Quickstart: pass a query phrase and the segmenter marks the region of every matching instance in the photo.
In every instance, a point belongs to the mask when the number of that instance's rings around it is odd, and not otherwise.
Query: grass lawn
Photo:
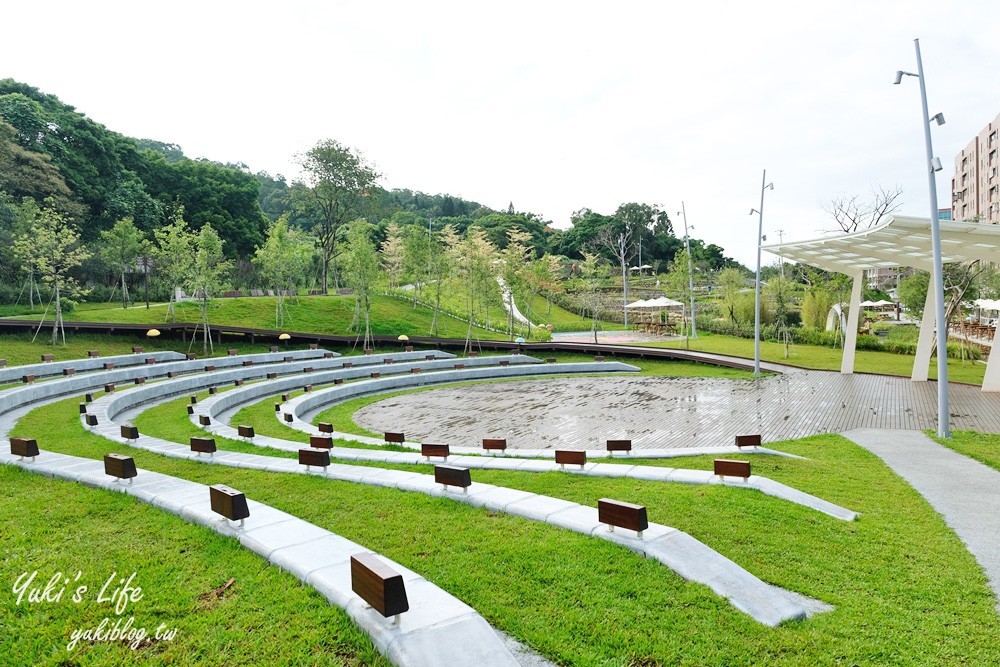
[[[953,431],[951,438],[939,438],[933,430],[926,430],[926,434],[938,443],[995,469],[1000,471],[1000,435],[961,430]]]
[[[651,520],[683,529],[767,581],[836,605],[835,611],[773,629],[762,626],[700,585],[685,582],[663,566],[609,543],[538,523],[415,493],[170,459],[101,439],[79,425],[76,397],[32,411],[17,425],[15,434],[39,439],[39,447],[97,459],[112,451],[133,455],[138,466],[209,484],[224,482],[260,500],[357,541],[413,569],[473,606],[494,624],[564,665],[851,665],[1000,664],[1000,620],[982,572],[954,534],[922,498],[875,457],[840,436],[824,435],[774,445],[810,460],[755,457],[754,471],[863,513],[850,524],[765,495],[738,489],[505,471],[473,471],[474,479],[594,505],[601,496],[646,504]],[[129,499],[12,470],[0,470],[7,491],[0,502],[5,550],[4,582],[29,569],[89,570],[96,577],[133,570],[150,597],[136,604],[137,623],[167,622],[182,628],[173,642],[154,646],[159,664],[194,664],[221,654],[231,664],[333,664],[332,653],[363,662],[366,648],[304,589],[254,555],[240,554],[235,541],[220,538]],[[93,605],[50,604],[15,607],[9,593],[3,601],[12,623],[0,637],[0,654],[25,663],[120,665],[127,650],[97,643],[67,654],[64,647],[69,629],[104,615]],[[199,598],[232,578],[238,580],[217,604],[227,610],[243,603],[253,610],[224,621],[201,612]],[[146,430],[186,428],[179,403]],[[673,466],[708,468],[710,456],[669,462]],[[271,598],[249,587],[259,580]],[[23,507],[45,509],[27,517]]]
[[[579,331],[591,331],[592,321],[573,312],[565,309],[554,303],[550,303],[542,296],[536,295],[529,304],[524,300],[518,301],[518,308],[533,322],[538,323],[551,324],[556,332]],[[598,321],[599,330],[603,331],[622,330],[624,325],[618,323]]]
[[[842,350],[811,345],[790,345],[789,358],[785,358],[783,344],[761,341],[761,360],[821,370],[840,370]],[[856,356],[855,371],[862,372],[911,376],[914,356],[886,352],[858,350]],[[709,333],[699,333],[698,338],[688,341],[692,350],[738,356],[752,359],[754,355],[754,340]],[[986,364],[948,358],[949,380],[974,384],[982,384]],[[651,346],[680,349],[685,349],[685,339],[680,339],[648,344]],[[931,359],[930,378],[937,378],[936,357]]]
[[[288,330],[336,335],[346,335],[357,333],[351,330],[354,313],[355,300],[353,296],[304,297],[287,300],[288,308],[284,329]],[[433,311],[420,305],[415,308],[402,300],[376,294],[372,301],[371,324],[373,334],[425,336],[430,335]],[[209,323],[275,329],[276,297],[244,297],[217,299],[210,304]],[[150,309],[140,308],[123,309],[109,304],[106,308],[80,309],[64,315],[66,321],[108,322],[162,324],[166,321],[166,305],[161,305]],[[467,323],[446,315],[439,315],[439,336],[465,338]],[[176,321],[197,322],[200,318],[197,305],[189,301],[177,305]],[[486,339],[501,338],[505,336],[476,327],[473,332],[475,336]]]

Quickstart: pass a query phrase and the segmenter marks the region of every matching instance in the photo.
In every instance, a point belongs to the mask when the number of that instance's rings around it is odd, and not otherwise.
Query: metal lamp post
[[[919,78],[926,154],[925,168],[928,174],[930,201],[933,271],[935,295],[935,306],[938,374],[938,437],[950,438],[947,354],[947,330],[944,314],[943,283],[943,272],[936,186],[936,172],[942,170],[941,161],[933,156],[930,126],[931,121],[944,125],[944,116],[940,112],[933,117],[929,116],[925,81],[919,43],[919,39],[914,39],[918,72],[916,74],[903,71],[896,71],[894,84],[900,84],[903,76],[913,76]]]
[[[690,249],[689,240],[688,226],[686,218],[686,210],[684,202],[682,200],[682,210],[681,214],[684,221],[685,236],[684,237],[686,250],[688,255],[689,290],[690,302],[691,324],[691,338],[697,339],[695,316],[695,309],[693,287],[693,260]],[[692,224],[691,229],[694,229]]]
[[[766,169],[763,170],[760,205],[759,209],[751,209],[750,214],[758,213],[759,219],[759,223],[757,241],[757,261],[755,287],[755,342],[754,375],[760,375],[760,285],[761,263],[761,246],[763,238],[762,225],[762,214],[765,190],[769,189],[773,190],[773,183],[766,183]]]

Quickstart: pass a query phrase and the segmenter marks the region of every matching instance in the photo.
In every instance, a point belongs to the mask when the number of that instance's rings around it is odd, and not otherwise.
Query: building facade
[[[952,218],[957,221],[973,221],[1000,224],[1000,149],[1000,114],[984,128],[955,158],[955,174],[952,180]]]

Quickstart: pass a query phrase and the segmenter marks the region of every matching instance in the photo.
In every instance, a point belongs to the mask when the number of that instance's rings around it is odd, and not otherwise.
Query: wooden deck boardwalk
[[[373,431],[403,431],[409,439],[462,445],[476,444],[482,437],[506,437],[513,448],[601,448],[605,438],[632,438],[635,448],[708,446],[731,443],[737,433],[760,433],[767,442],[859,428],[902,429],[936,429],[937,387],[935,382],[914,383],[905,378],[802,370],[755,380],[731,380],[711,378],[599,377],[536,380],[448,388],[385,399],[355,413],[355,422]],[[951,427],[1000,434],[1000,394],[982,393],[978,387],[951,384]]]

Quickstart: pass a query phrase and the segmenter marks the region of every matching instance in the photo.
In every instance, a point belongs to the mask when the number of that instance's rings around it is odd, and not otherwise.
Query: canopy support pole
[[[842,359],[841,374],[853,374],[854,370],[856,345],[863,280],[863,272],[858,272],[854,276],[848,315],[847,328]]]
[[[935,286],[933,273],[929,279],[929,283],[920,328],[917,347],[910,381],[923,382],[928,380],[932,346],[934,341],[935,323],[935,298],[938,291]]]

